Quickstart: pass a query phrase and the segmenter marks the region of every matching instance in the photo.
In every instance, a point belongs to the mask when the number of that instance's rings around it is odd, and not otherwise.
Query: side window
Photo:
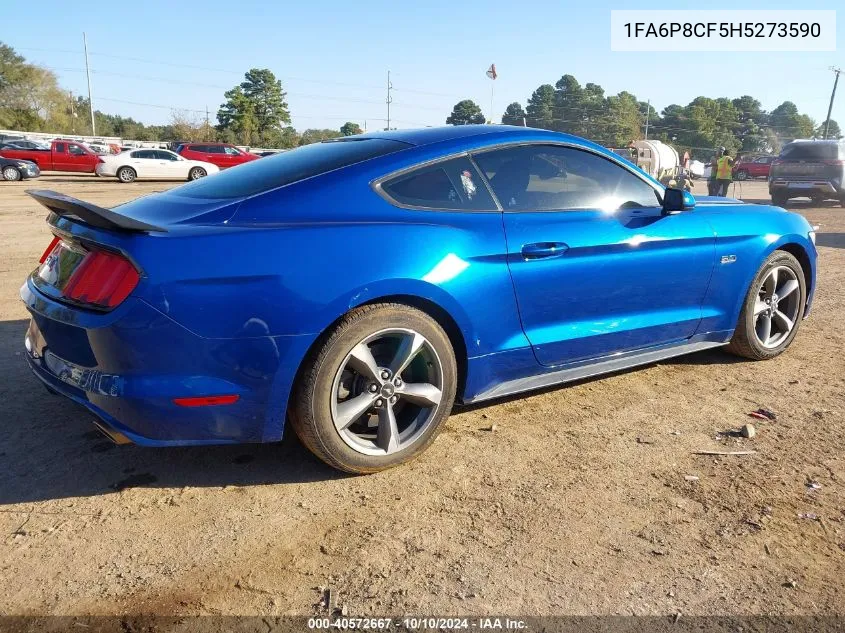
[[[207,153],[210,149],[206,146],[202,145],[190,145],[186,148],[191,151],[203,153]]]
[[[224,150],[227,155],[237,156],[241,155],[240,151],[233,147],[224,147]]]
[[[203,146],[205,152],[215,154],[224,154],[224,147],[217,145],[210,145],[208,146]]]
[[[155,155],[158,160],[175,161],[176,157],[169,152],[160,150],[155,152]]]
[[[525,145],[475,154],[474,159],[488,179],[495,194],[506,211],[597,209],[609,211],[623,208],[656,207],[660,204],[657,192],[651,185],[621,166],[607,159],[587,151],[567,147],[543,145]]]
[[[381,189],[391,199],[400,205],[439,210],[496,210],[496,206],[469,159],[465,157],[461,157],[419,168],[391,179],[382,183]]]
[[[80,147],[76,145],[69,144],[68,147],[69,154],[77,156],[84,155],[86,152]]]
[[[65,153],[65,144],[63,143],[56,143],[54,149],[55,153]]]

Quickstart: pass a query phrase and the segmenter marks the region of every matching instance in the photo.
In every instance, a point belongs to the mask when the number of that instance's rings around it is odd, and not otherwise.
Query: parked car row
[[[64,140],[54,140],[48,146],[31,141],[7,141],[0,144],[0,156],[13,161],[26,161],[35,165],[35,172],[18,164],[8,166],[10,177],[13,169],[20,173],[14,178],[4,178],[8,180],[37,176],[42,170],[83,173],[92,173],[106,177],[115,177],[122,182],[128,183],[140,178],[194,180],[230,167],[259,159],[258,155],[243,151],[231,145],[223,143],[183,143],[178,145],[175,152],[163,149],[129,148],[117,154],[99,153],[83,143]]]

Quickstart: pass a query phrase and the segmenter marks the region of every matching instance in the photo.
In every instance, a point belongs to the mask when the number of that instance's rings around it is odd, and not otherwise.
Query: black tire
[[[116,175],[119,181],[123,183],[130,183],[134,181],[137,177],[137,173],[133,168],[126,166],[117,169]]]
[[[771,192],[771,198],[772,204],[776,206],[784,207],[788,204],[789,197],[787,193]]]
[[[736,175],[736,179],[740,181],[743,181],[748,179],[748,173],[747,171],[743,169],[744,170],[739,170]]]
[[[3,168],[2,172],[3,180],[10,181],[18,181],[22,179],[22,175],[19,169],[10,165]]]
[[[817,206],[820,206],[825,202],[827,198],[823,196],[813,196],[811,199],[812,203]]]
[[[290,420],[294,430],[302,443],[319,458],[334,468],[350,473],[359,474],[373,473],[402,464],[416,457],[430,446],[450,412],[456,394],[457,370],[454,352],[448,336],[436,321],[420,310],[402,304],[386,303],[362,306],[350,312],[331,330],[323,335],[303,363],[291,399]],[[412,444],[391,454],[368,455],[354,449],[342,438],[332,419],[335,379],[350,351],[369,336],[388,328],[406,328],[422,335],[432,346],[441,364],[442,396],[427,427]]]
[[[193,167],[189,172],[188,176],[188,180],[191,181],[207,176],[207,172],[204,168],[198,167]]]
[[[787,349],[797,334],[805,309],[807,294],[806,282],[803,269],[797,259],[790,253],[778,250],[772,253],[765,261],[756,274],[746,295],[739,317],[736,329],[728,347],[729,351],[737,355],[754,360],[767,360],[777,356]],[[755,329],[754,307],[761,285],[768,274],[774,267],[788,267],[793,271],[798,282],[798,313],[791,331],[777,347],[771,348],[764,347],[758,339]]]

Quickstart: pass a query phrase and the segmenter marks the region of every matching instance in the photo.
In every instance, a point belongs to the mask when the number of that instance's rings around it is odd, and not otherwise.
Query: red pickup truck
[[[54,140],[51,145],[50,149],[12,149],[8,148],[0,149],[0,155],[7,158],[28,160],[36,163],[41,171],[56,171],[94,173],[97,164],[103,161],[98,155],[83,145],[72,141]]]

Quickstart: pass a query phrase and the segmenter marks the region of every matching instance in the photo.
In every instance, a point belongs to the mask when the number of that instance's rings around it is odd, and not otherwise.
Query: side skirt
[[[515,379],[496,385],[470,399],[463,401],[467,404],[513,395],[550,386],[616,372],[634,367],[653,363],[670,358],[722,346],[728,342],[698,341],[659,347],[609,358],[601,361]]]

